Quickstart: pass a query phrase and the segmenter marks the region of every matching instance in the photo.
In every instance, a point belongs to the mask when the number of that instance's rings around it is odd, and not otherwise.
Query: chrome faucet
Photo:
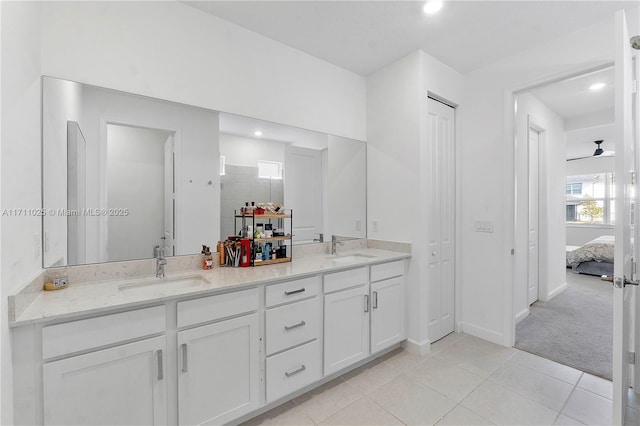
[[[320,242],[320,243],[324,242],[324,235],[323,233],[319,233],[319,238],[315,238],[314,237],[313,242]]]
[[[337,237],[336,235],[332,235],[331,248],[331,254],[333,255],[337,255],[336,245],[340,245],[340,246],[344,245],[344,241],[338,241]]]
[[[163,278],[165,274],[164,267],[167,263],[166,258],[164,252],[164,247],[159,245],[154,246],[154,257],[156,260],[156,272],[155,276],[159,278]]]

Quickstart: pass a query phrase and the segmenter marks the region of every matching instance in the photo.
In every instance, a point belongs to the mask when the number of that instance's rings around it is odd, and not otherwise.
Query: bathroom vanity
[[[278,405],[397,347],[405,338],[405,274],[409,253],[366,248],[336,256],[324,254],[309,255],[289,263],[255,268],[215,268],[210,271],[187,270],[167,274],[166,278],[134,277],[82,284],[72,282],[68,289],[38,294],[12,321],[16,424],[219,424],[240,422]]]

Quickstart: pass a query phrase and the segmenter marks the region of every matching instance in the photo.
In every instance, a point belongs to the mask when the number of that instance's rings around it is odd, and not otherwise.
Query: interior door
[[[429,196],[429,206],[426,217],[429,235],[427,242],[429,313],[429,339],[434,342],[454,331],[455,321],[454,311],[455,303],[454,258],[455,180],[454,108],[429,98],[428,103],[428,148],[430,161],[429,174],[431,192]]]
[[[164,236],[165,256],[171,256],[175,255],[175,179],[175,165],[174,142],[174,135],[169,135],[165,143],[164,150]]]
[[[633,103],[633,54],[629,42],[626,17],[623,10],[616,14],[615,24],[616,28],[615,91],[616,162],[615,191],[615,221],[614,287],[613,355],[613,424],[624,424],[627,405],[627,395],[629,388],[629,365],[630,335],[634,332],[631,317],[632,286],[626,285],[628,281],[638,279],[632,271],[634,251],[633,243],[638,237],[638,229],[633,223],[635,196],[633,181],[636,169],[634,150],[636,143],[634,139],[634,127],[637,127],[637,120],[634,124]]]
[[[539,234],[538,230],[539,226],[539,148],[540,133],[535,129],[530,126],[529,131],[528,156],[529,165],[528,178],[528,185],[529,189],[528,194],[528,265],[528,304],[530,305],[539,299]]]
[[[294,147],[288,145],[285,149],[285,167],[284,198],[285,208],[293,209],[292,232],[294,242],[311,242],[323,232],[323,195],[322,150]]]

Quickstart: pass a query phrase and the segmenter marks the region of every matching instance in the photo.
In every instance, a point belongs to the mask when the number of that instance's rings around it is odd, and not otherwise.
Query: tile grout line
[[[578,388],[578,384],[584,375],[586,373],[582,372],[576,383],[573,387],[573,388],[568,397],[564,403],[554,421],[554,423],[557,421],[561,414],[562,415],[563,415],[579,422],[579,423],[583,423],[578,420],[568,415],[563,413],[563,411],[577,388]]]

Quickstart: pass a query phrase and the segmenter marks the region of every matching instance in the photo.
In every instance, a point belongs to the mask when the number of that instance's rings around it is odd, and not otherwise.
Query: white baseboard
[[[523,320],[525,318],[530,314],[530,310],[529,308],[525,308],[525,309],[516,315],[515,322],[516,324]]]
[[[421,342],[417,342],[411,339],[407,339],[402,343],[402,347],[410,353],[417,355],[422,356],[430,352],[430,348],[431,340],[427,339]]]
[[[568,286],[566,282],[565,282],[557,288],[547,294],[549,295],[545,301],[549,301],[550,300],[556,296],[564,291],[565,291]]]
[[[474,336],[491,342],[505,347],[504,337],[503,333],[499,333],[485,328],[464,322],[460,322],[461,331]]]

